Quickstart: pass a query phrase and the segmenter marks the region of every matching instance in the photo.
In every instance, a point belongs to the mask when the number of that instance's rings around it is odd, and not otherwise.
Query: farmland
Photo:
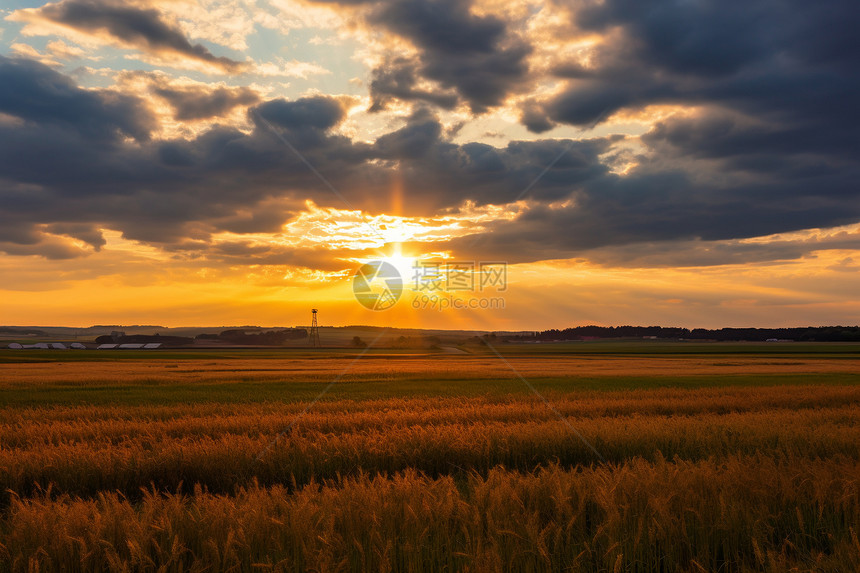
[[[499,356],[478,347],[461,354],[374,350],[359,356],[357,351],[319,350],[126,354],[0,352],[0,570],[546,571],[856,571],[860,566],[860,346],[847,344],[776,345],[599,343],[579,345],[503,345]]]

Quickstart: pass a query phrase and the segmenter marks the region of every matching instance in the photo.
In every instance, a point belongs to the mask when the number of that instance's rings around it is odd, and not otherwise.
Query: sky
[[[0,324],[89,326],[94,324],[221,325],[306,325],[317,307],[321,324],[500,330],[538,330],[590,324],[704,327],[855,325],[860,323],[860,34],[860,5],[852,1],[746,0],[62,0],[54,2],[5,1],[0,9]]]

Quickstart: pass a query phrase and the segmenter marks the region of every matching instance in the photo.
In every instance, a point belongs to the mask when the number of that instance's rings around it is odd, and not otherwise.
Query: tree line
[[[675,327],[645,326],[613,326],[607,327],[591,325],[562,329],[553,329],[537,332],[532,336],[519,336],[518,339],[532,339],[544,341],[555,340],[580,340],[592,338],[634,338],[655,337],[660,339],[711,340],[722,341],[767,341],[772,339],[802,341],[855,342],[860,340],[860,326],[797,327],[787,328],[749,328],[691,329]]]

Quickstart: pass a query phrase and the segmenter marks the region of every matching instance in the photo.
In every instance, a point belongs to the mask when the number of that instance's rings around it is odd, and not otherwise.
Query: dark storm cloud
[[[92,34],[105,33],[117,40],[145,51],[155,53],[168,53],[212,65],[226,72],[234,73],[243,71],[246,64],[223,57],[217,57],[201,44],[192,44],[179,29],[173,27],[164,21],[156,10],[140,8],[109,0],[64,0],[53,4],[48,4],[36,11],[38,16],[47,20],[73,28],[82,32]]]
[[[456,104],[455,95],[468,104],[474,113],[482,113],[502,103],[507,96],[528,80],[527,56],[533,51],[528,43],[510,32],[507,21],[492,15],[474,15],[471,1],[453,0],[314,0],[321,3],[366,6],[367,26],[384,28],[410,41],[420,52],[417,59],[392,58],[374,70],[371,85],[374,110],[382,109],[391,99],[416,100],[448,108]],[[416,88],[419,79],[429,80],[440,86],[433,90]]]
[[[370,111],[374,112],[383,110],[392,100],[417,101],[433,104],[445,109],[452,109],[458,104],[458,98],[456,92],[442,92],[417,88],[418,79],[416,72],[420,64],[417,60],[398,57],[388,61],[381,66],[373,70],[370,90],[373,102]]]
[[[346,109],[339,100],[322,96],[262,102],[248,114],[256,128],[248,134],[229,127],[215,127],[190,140],[152,141],[133,144],[114,134],[141,123],[130,118],[149,116],[143,101],[128,99],[128,112],[116,118],[115,103],[124,97],[107,90],[81,90],[40,63],[23,61],[4,63],[9,76],[30,78],[16,83],[36,86],[28,101],[39,102],[64,90],[71,95],[41,112],[7,97],[0,112],[28,121],[0,123],[0,174],[11,183],[0,188],[3,218],[20,222],[10,240],[38,241],[37,225],[50,225],[57,233],[77,237],[99,247],[98,237],[83,234],[88,225],[121,230],[127,238],[163,245],[207,240],[213,231],[272,232],[309,198],[322,206],[387,211],[395,178],[399,178],[404,189],[404,214],[421,215],[456,206],[469,199],[478,204],[512,202],[556,155],[563,144],[572,152],[557,162],[533,197],[550,200],[565,196],[580,182],[600,176],[607,170],[596,158],[610,147],[612,141],[513,143],[501,150],[482,144],[453,145],[435,115],[420,109],[400,128],[367,145],[331,132],[345,117]],[[350,203],[335,195],[306,165],[313,164]],[[69,107],[79,99],[88,105],[85,121]],[[55,78],[53,84],[34,80],[43,77]],[[56,118],[57,108],[69,115]],[[275,197],[280,202],[266,206]]]
[[[476,114],[501,103],[511,88],[524,79],[527,73],[526,56],[532,51],[527,44],[508,35],[505,21],[493,16],[477,16],[471,13],[471,3],[456,0],[411,0],[398,2],[384,2],[370,16],[371,24],[381,24],[396,33],[411,40],[421,51],[419,72],[422,76],[435,81],[444,88],[453,88],[467,101]],[[377,83],[377,89],[385,86]]]
[[[547,116],[541,112],[540,107],[532,102],[528,102],[522,106],[521,115],[521,123],[530,131],[534,133],[542,133],[551,130],[554,126]]]
[[[615,138],[603,138],[573,142],[567,141],[512,142],[502,149],[481,143],[455,144],[447,140],[437,118],[425,109],[419,109],[401,129],[379,137],[372,148],[375,157],[397,162],[399,176],[404,192],[404,204],[407,214],[420,215],[442,208],[456,207],[468,199],[477,205],[504,204],[517,200],[534,180],[540,178],[541,185],[531,190],[531,198],[543,201],[553,201],[567,196],[583,182],[603,176],[609,168],[599,162],[598,156],[609,150]],[[552,168],[542,175],[545,167],[555,161]],[[385,209],[389,205],[379,204],[379,208]]]
[[[338,124],[345,118],[346,110],[343,105],[335,99],[324,96],[314,96],[295,101],[289,101],[281,99],[265,102],[256,108],[256,113],[278,126],[293,130],[317,130],[324,131]]]
[[[243,209],[241,212],[229,214],[211,221],[212,225],[221,230],[239,234],[246,233],[275,233],[279,231],[287,218],[291,217],[295,213],[270,207],[264,203]]]
[[[36,255],[51,260],[59,260],[72,259],[86,256],[87,252],[82,250],[71,244],[51,238],[41,239],[37,245],[23,245],[17,242],[9,243],[0,242],[0,251],[9,255],[26,256],[31,256]]]
[[[234,88],[224,87],[210,88],[203,86],[191,86],[177,87],[165,85],[152,87],[152,92],[166,100],[173,109],[175,119],[182,121],[189,120],[207,119],[222,116],[239,106],[249,105],[259,102],[260,98],[256,91],[246,87],[238,87]]]
[[[308,168],[267,126],[261,125],[250,135],[228,127],[213,128],[191,140],[147,141],[152,118],[144,101],[109,90],[82,90],[67,78],[34,61],[0,58],[0,115],[0,163],[0,224],[4,243],[35,245],[44,240],[42,225],[49,225],[48,232],[71,236],[101,247],[98,238],[82,230],[89,224],[122,231],[127,238],[165,245],[189,239],[206,240],[211,232],[220,230],[268,232],[274,230],[308,197],[316,197],[320,204],[337,201]],[[263,117],[311,161],[332,171],[332,178],[345,188],[362,182],[366,154],[361,145],[326,132],[344,118],[345,109],[338,99],[315,97],[290,102],[279,100],[262,103],[251,119]],[[260,205],[273,196],[285,200],[264,210]],[[124,136],[138,137],[134,144]]]
[[[442,126],[434,116],[424,109],[419,109],[411,118],[405,127],[379,137],[374,144],[379,156],[390,159],[421,158],[441,143]]]
[[[858,89],[857,68],[860,40],[847,23],[860,19],[860,4],[838,0],[811,3],[792,0],[717,1],[679,2],[675,0],[607,0],[603,2],[578,3],[569,7],[573,28],[582,33],[605,33],[609,39],[595,48],[589,68],[573,62],[561,62],[555,70],[558,76],[571,78],[568,89],[543,105],[546,120],[583,126],[597,120],[605,109],[607,117],[616,111],[658,103],[722,105],[750,115],[765,115],[785,122],[838,121],[843,114],[851,113]],[[540,127],[532,106],[530,124]]]
[[[575,21],[582,30],[602,32],[621,25],[627,33],[627,43],[620,51],[629,56],[628,48],[634,48],[640,62],[680,74],[711,77],[725,76],[769,55],[769,43],[774,41],[773,34],[774,29],[785,25],[784,14],[779,8],[783,1],[756,0],[751,2],[734,0],[721,1],[707,0],[692,2],[672,0],[610,0],[602,3],[590,2],[583,5],[574,14]]]
[[[860,249],[860,236],[854,235],[849,237],[837,238],[794,240],[775,240],[771,242],[707,241],[698,240],[690,241],[666,241],[659,243],[641,243],[619,247],[607,247],[588,251],[582,254],[590,261],[606,266],[647,267],[697,267],[732,264],[759,263],[770,263],[776,261],[794,261],[815,256],[816,251],[840,249],[851,250]],[[848,263],[831,269],[846,272],[857,270]]]
[[[691,116],[675,116],[658,123],[640,139],[648,148],[636,159],[638,166],[622,177],[607,173],[575,187],[572,206],[554,209],[540,203],[514,222],[500,222],[479,243],[487,256],[523,260],[586,253],[618,261],[623,250],[651,249],[662,252],[660,260],[688,264],[690,260],[709,261],[779,257],[777,250],[736,244],[719,253],[696,244],[851,223],[860,221],[860,190],[856,183],[860,174],[860,118],[855,103],[860,96],[859,39],[846,23],[859,19],[860,5],[832,1],[813,4],[762,0],[750,2],[697,2],[610,0],[575,5],[570,14],[579,32],[607,34],[607,40],[596,48],[588,67],[563,62],[554,71],[569,81],[566,89],[550,101],[524,103],[521,120],[533,132],[543,132],[556,122],[585,126],[621,110],[635,110],[651,104],[697,105],[699,111]],[[783,245],[780,252],[789,257],[810,252],[813,246],[792,249]],[[674,243],[680,249],[676,257],[667,252]],[[468,245],[468,239],[455,242],[454,247]]]
[[[710,159],[723,159],[740,169],[745,165],[765,161],[761,166],[765,169],[768,162],[773,162],[775,172],[799,166],[798,162],[811,161],[851,161],[857,159],[858,147],[858,138],[850,121],[851,129],[835,123],[830,129],[824,129],[811,121],[782,123],[758,119],[752,119],[718,109],[708,110],[694,117],[673,117],[658,123],[642,138],[645,143],[662,152],[687,157]]]
[[[611,174],[585,182],[572,196],[572,204],[553,208],[545,204],[535,204],[516,220],[494,223],[485,236],[458,239],[447,246],[456,250],[469,249],[479,257],[519,262],[556,258],[601,256],[603,260],[641,261],[659,253],[660,266],[722,264],[743,260],[763,260],[770,256],[790,258],[811,252],[816,246],[780,245],[779,252],[764,246],[734,245],[715,247],[701,242],[734,240],[812,228],[822,228],[855,223],[860,219],[860,204],[855,183],[860,171],[855,167],[836,174],[830,172],[813,177],[793,178],[790,173],[783,179],[755,178],[751,182],[724,186],[693,181],[690,174],[683,172],[637,170],[624,177]],[[699,249],[699,255],[692,254],[690,249]]]
[[[51,126],[70,129],[94,140],[112,140],[122,135],[143,139],[147,139],[154,124],[153,116],[138,98],[111,92],[96,93],[79,88],[70,78],[42,65],[36,65],[31,60],[0,57],[0,110],[44,128]]]
[[[101,231],[95,225],[88,223],[54,223],[46,226],[45,230],[49,233],[56,235],[65,235],[81,241],[90,245],[97,251],[107,243]]]

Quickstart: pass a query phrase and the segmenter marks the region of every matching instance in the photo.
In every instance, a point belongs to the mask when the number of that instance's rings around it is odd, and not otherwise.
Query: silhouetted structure
[[[312,311],[312,321],[311,326],[309,332],[309,344],[314,347],[318,347],[321,346],[319,335],[319,328],[317,318],[318,309],[313,308]]]

